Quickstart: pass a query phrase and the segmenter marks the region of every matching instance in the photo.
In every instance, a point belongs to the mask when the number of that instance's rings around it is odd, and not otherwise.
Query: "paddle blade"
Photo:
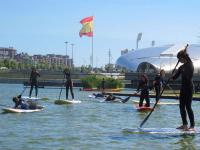
[[[139,128],[143,128],[142,127],[148,119],[153,111],[154,110],[154,108],[142,122],[139,127]]]
[[[122,103],[126,103],[130,98],[130,96],[128,97],[123,100],[122,99]]]

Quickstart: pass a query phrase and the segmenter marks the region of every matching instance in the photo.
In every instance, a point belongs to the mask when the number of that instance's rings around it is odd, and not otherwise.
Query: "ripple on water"
[[[81,104],[73,105],[64,105],[62,106],[54,104],[54,100],[59,98],[58,97],[60,89],[43,89],[39,89],[39,97],[47,97],[50,99],[43,101],[43,100],[37,102],[46,107],[43,111],[34,113],[10,114],[0,114],[1,121],[0,124],[1,129],[0,132],[0,149],[17,149],[21,150],[34,149],[68,149],[72,150],[81,149],[100,149],[98,150],[107,149],[146,149],[150,150],[159,149],[200,149],[200,135],[190,136],[174,136],[162,135],[132,134],[123,132],[123,128],[137,128],[143,119],[146,117],[147,113],[140,113],[135,110],[131,101],[124,104],[122,103],[102,103],[89,99],[88,96],[92,92],[81,92],[77,89],[73,90],[77,99],[83,100]],[[151,116],[145,124],[144,127],[177,127],[181,122],[178,105],[172,105],[168,106],[164,105],[155,109]],[[12,84],[13,85],[5,84],[0,84],[4,88],[1,88],[0,103],[13,106],[11,98],[22,91],[22,85]],[[196,125],[200,127],[200,122],[198,118],[200,115],[200,105],[196,105],[199,103],[193,102],[195,117],[196,115]],[[29,89],[27,89],[23,95],[28,95]],[[62,97],[63,99],[65,94],[63,89]]]

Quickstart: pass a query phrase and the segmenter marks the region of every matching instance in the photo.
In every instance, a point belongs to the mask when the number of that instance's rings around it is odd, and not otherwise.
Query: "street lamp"
[[[68,60],[67,57],[67,46],[68,42],[67,41],[63,43],[67,44],[66,45],[66,64],[68,67],[67,60]]]
[[[72,68],[73,66],[73,50],[74,44],[73,43],[71,44],[72,48]]]

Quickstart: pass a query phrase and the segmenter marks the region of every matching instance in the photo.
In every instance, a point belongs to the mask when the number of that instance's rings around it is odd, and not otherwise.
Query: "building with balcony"
[[[7,47],[9,48],[4,47],[0,47],[0,59],[14,59],[15,56],[17,52],[17,50],[12,47]]]

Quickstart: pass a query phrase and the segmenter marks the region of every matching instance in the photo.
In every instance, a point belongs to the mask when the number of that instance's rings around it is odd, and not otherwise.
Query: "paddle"
[[[125,103],[128,101],[129,101],[129,100],[131,96],[126,97],[128,98],[122,99],[122,101],[120,102]]]
[[[26,85],[20,94],[21,95],[24,93],[27,87]]]
[[[12,107],[7,105],[2,104],[0,104],[0,106],[5,107]]]
[[[129,100],[131,96],[129,96],[128,97],[124,99],[120,102],[125,103],[128,101],[129,101]],[[137,95],[137,93],[134,93],[132,96]]]
[[[154,110],[156,106],[159,101],[157,99],[156,102],[154,105],[152,110],[151,111],[142,122],[140,125],[140,129],[148,119]],[[167,81],[160,94],[160,98],[165,89],[167,85],[171,78],[170,76]],[[174,69],[173,68],[172,74],[173,74],[175,70],[179,63],[179,61],[178,61]]]
[[[142,127],[148,119],[154,110],[156,106],[159,101],[155,101],[157,102],[155,103],[152,110],[151,111],[142,122],[139,127],[142,128]],[[160,94],[160,98],[165,89],[167,85],[171,78],[172,77],[169,77],[165,85]],[[172,72],[172,76],[174,74],[175,70],[178,65],[180,61],[179,59],[178,61]],[[186,51],[186,50],[188,46],[188,43],[185,47],[184,51]]]
[[[63,80],[62,84],[63,82],[59,95],[59,101],[61,96],[63,85],[64,85],[65,75],[64,76]]]

